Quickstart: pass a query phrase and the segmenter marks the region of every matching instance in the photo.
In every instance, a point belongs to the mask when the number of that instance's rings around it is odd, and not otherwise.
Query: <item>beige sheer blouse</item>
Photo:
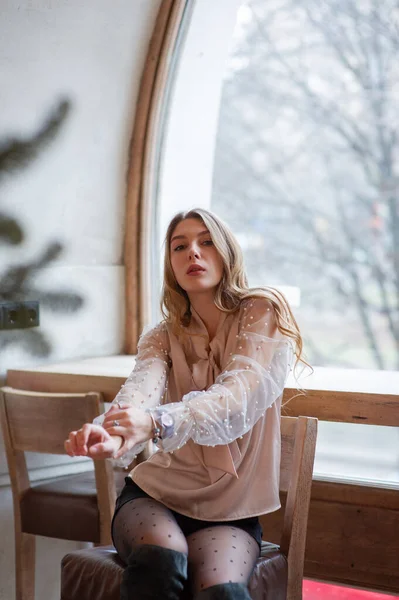
[[[156,419],[163,411],[172,414],[174,421],[174,434],[160,442],[160,448],[149,459],[132,469],[130,476],[146,492],[172,509],[194,518],[215,521],[232,520],[271,512],[279,508],[280,430],[281,397],[293,357],[292,343],[277,330],[272,305],[265,299],[253,298],[242,302],[239,310],[232,314],[222,313],[215,337],[210,341],[205,325],[193,308],[191,322],[185,335],[178,339],[164,321],[141,336],[134,369],[114,400],[131,403],[144,409],[151,409]],[[142,448],[135,446],[132,453],[137,454]]]

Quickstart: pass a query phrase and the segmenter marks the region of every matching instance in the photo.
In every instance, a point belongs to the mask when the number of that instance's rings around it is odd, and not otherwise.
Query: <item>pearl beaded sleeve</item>
[[[249,431],[263,414],[282,394],[293,357],[292,345],[289,339],[283,336],[277,328],[272,305],[265,298],[247,300],[243,308],[236,347],[223,371],[206,391],[196,391],[186,394],[181,402],[165,404],[151,411],[156,419],[166,412],[172,415],[174,420],[174,433],[171,437],[163,439],[161,447],[163,451],[169,452],[179,448],[191,438],[198,444],[211,446],[227,444]]]
[[[138,352],[134,368],[113,401],[113,403],[121,402],[131,404],[139,408],[145,409],[154,407],[162,402],[166,388],[167,379],[169,371],[168,342],[168,338],[165,325],[161,323],[146,333],[141,336],[138,345]]]
[[[165,324],[161,323],[141,335],[138,345],[138,353],[136,357],[134,368],[111,404],[120,402],[124,405],[129,404],[145,410],[153,408],[162,403],[167,387],[167,380],[169,372],[168,339]],[[147,442],[135,446],[118,460],[124,465],[129,464],[145,447]],[[94,420],[95,424],[101,425],[104,419],[105,413]]]

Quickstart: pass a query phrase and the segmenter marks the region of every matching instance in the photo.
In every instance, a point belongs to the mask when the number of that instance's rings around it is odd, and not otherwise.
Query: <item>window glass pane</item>
[[[319,420],[317,444],[314,468],[314,478],[341,481],[346,481],[361,484],[374,485],[399,489],[399,428],[347,423],[323,422]]]
[[[157,184],[157,197],[161,235],[174,212],[198,206],[212,209],[229,223],[243,247],[250,285],[277,285],[290,299],[304,335],[306,356],[315,369],[314,379],[323,380],[319,389],[353,389],[338,386],[337,376],[345,373],[356,379],[355,391],[381,392],[379,376],[389,383],[385,392],[394,394],[399,358],[399,185],[397,96],[399,91],[399,71],[395,64],[399,40],[398,10],[393,1],[317,0],[220,0],[216,3],[207,1],[190,3],[182,28],[182,42],[176,50],[172,88],[168,99]],[[396,428],[320,422],[314,476],[399,487],[399,434]],[[153,301],[158,300],[159,286],[154,287]],[[312,387],[304,377],[300,385]]]
[[[399,46],[397,3],[393,0],[368,1],[348,0],[249,0],[240,7],[223,86],[215,153],[211,208],[231,224],[243,246],[251,284],[286,286],[305,336],[306,354],[311,364],[352,368],[397,369],[399,360],[399,151],[398,120],[399,70],[397,66],[397,50]]]

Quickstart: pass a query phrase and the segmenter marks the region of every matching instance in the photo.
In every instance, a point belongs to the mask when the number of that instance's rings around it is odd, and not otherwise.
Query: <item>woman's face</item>
[[[215,290],[223,275],[223,261],[213,243],[209,232],[201,220],[194,218],[188,218],[179,223],[172,234],[170,246],[171,264],[177,283],[189,294],[202,293],[208,291]]]

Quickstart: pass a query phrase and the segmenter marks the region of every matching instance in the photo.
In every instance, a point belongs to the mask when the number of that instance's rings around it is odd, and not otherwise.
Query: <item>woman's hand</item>
[[[110,410],[106,414],[102,426],[107,434],[111,436],[119,436],[123,439],[123,443],[115,454],[114,458],[120,457],[136,445],[148,441],[152,436],[153,423],[150,415],[141,409],[130,405],[120,402],[111,406]]]
[[[78,431],[72,431],[64,444],[67,454],[71,456],[88,456],[94,459],[119,458],[136,445],[152,438],[152,420],[149,414],[138,408],[119,403],[112,406],[106,414],[102,425],[86,424]]]
[[[88,456],[94,459],[102,459],[114,457],[120,448],[123,441],[120,437],[113,437],[100,425],[90,424],[84,424],[80,430],[70,432],[68,439],[64,442],[65,450],[69,456]]]

